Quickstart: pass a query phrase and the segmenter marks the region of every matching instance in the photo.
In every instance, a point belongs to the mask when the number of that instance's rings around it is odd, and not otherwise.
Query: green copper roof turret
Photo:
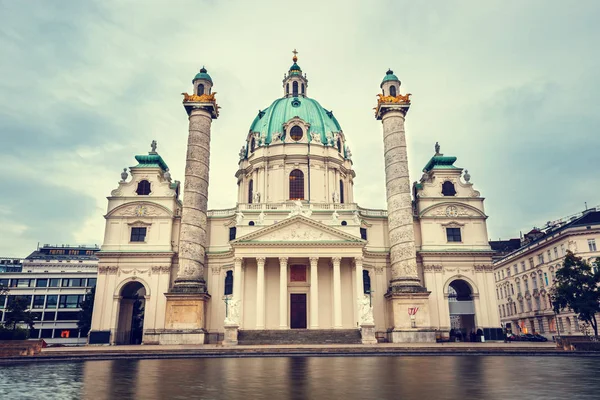
[[[434,155],[429,161],[425,167],[423,172],[428,172],[433,169],[461,169],[452,164],[457,160],[457,157],[450,156]]]
[[[390,69],[389,68],[384,77],[380,86],[380,88],[383,84],[384,83],[388,81],[395,81],[400,82],[396,75],[394,75],[393,71]]]
[[[159,154],[155,153],[154,154],[142,155],[136,155],[135,158],[139,164],[131,168],[149,168],[158,167],[165,171],[169,168],[167,165]]]
[[[212,80],[210,76],[207,72],[207,71],[203,66],[200,70],[200,72],[196,75],[192,81],[192,83],[197,80],[202,79],[206,80],[212,83]]]

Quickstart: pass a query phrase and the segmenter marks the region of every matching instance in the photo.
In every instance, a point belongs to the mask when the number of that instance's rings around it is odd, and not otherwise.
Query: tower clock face
[[[446,215],[449,217],[457,217],[458,215],[458,211],[457,207],[453,206],[448,206],[446,209]]]
[[[138,205],[135,210],[135,214],[138,216],[142,216],[146,215],[147,211],[147,209],[146,207],[142,205]]]

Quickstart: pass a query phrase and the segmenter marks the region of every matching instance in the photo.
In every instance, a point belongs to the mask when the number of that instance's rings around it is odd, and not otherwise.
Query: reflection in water
[[[597,399],[596,377],[600,375],[600,365],[595,358],[551,357],[534,357],[429,356],[425,357],[322,357],[131,360],[98,361],[4,365],[0,366],[0,398],[37,399],[87,399],[98,400],[121,399],[248,399],[267,398],[271,400],[288,399],[490,399],[523,398],[563,399],[568,398]]]

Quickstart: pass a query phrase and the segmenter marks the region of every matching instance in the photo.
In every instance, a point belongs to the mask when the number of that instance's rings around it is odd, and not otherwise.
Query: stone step
[[[267,345],[288,344],[361,344],[361,338],[359,329],[331,329],[327,330],[291,329],[289,330],[240,330],[238,334],[238,341],[240,345],[254,345],[263,344]]]

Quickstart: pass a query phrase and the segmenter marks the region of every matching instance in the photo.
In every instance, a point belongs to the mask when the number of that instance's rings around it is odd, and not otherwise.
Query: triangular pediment
[[[290,244],[299,243],[337,243],[363,245],[366,241],[335,228],[301,215],[298,215],[293,217],[240,237],[231,242],[232,245],[238,244],[257,243],[282,243],[289,242]]]

